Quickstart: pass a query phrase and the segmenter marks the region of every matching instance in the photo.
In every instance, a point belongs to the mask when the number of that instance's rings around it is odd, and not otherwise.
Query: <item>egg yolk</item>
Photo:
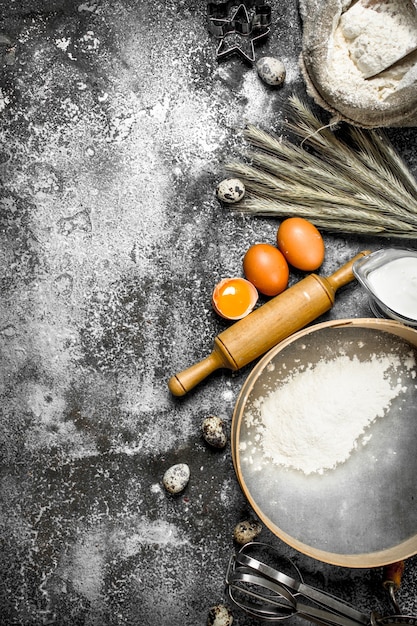
[[[239,319],[243,317],[251,311],[256,303],[258,295],[255,287],[246,280],[242,278],[232,278],[230,279],[225,279],[217,285],[213,293],[213,305],[217,313],[227,319]]]

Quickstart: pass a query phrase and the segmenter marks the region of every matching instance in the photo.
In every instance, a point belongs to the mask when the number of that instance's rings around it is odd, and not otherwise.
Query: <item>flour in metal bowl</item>
[[[307,475],[314,473],[322,474],[327,470],[331,470],[347,460],[355,449],[366,444],[370,437],[369,427],[378,419],[384,418],[393,400],[407,390],[403,372],[412,370],[416,364],[414,355],[410,354],[405,364],[398,354],[373,354],[363,362],[356,356],[339,355],[332,360],[322,360],[314,365],[309,364],[301,371],[290,372],[277,388],[258,400],[258,414],[255,420],[256,437],[265,461],[300,471]],[[252,414],[248,419],[254,419]]]

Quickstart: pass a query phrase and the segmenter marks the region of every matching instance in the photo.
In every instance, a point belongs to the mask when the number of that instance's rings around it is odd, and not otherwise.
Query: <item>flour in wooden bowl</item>
[[[405,364],[396,354],[380,355],[373,354],[368,360],[362,361],[342,354],[330,361],[320,361],[314,366],[309,364],[306,369],[289,375],[278,388],[259,400],[259,420],[256,429],[264,459],[285,467],[303,471],[306,475],[332,469],[347,460],[360,443],[366,443],[367,430],[372,423],[385,416],[393,400],[407,390],[400,371],[405,368],[409,370],[415,366],[415,360],[412,355]]]

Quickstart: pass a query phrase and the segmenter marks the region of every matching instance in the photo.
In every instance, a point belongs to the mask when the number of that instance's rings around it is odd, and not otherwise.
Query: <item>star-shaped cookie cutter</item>
[[[267,37],[270,31],[271,17],[271,10],[269,6],[264,4],[256,4],[248,0],[244,0],[237,6],[235,0],[228,0],[220,2],[208,2],[208,29],[220,41],[216,51],[216,60],[222,60],[234,54],[238,54],[247,62],[251,64],[255,62],[255,44]]]

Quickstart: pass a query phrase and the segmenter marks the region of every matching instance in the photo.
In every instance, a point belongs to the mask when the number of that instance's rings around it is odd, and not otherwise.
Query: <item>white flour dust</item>
[[[259,400],[259,420],[255,420],[257,435],[264,458],[285,467],[300,470],[306,474],[322,473],[346,461],[361,442],[364,446],[370,438],[364,436],[369,426],[378,418],[383,418],[395,398],[407,389],[401,375],[400,366],[405,367],[399,356],[393,354],[380,356],[373,354],[369,361],[360,361],[356,356],[351,358],[343,354],[331,361],[321,361],[314,366],[310,364],[304,371],[289,375],[281,386]],[[409,371],[415,364],[414,357],[410,356],[405,366]]]
[[[415,28],[412,27],[409,15],[414,9],[409,2],[396,2],[387,2],[380,11],[358,4],[353,6],[343,15],[333,34],[333,39],[329,48],[329,62],[328,75],[331,79],[331,88],[336,97],[342,97],[345,101],[360,107],[371,107],[378,103],[389,102],[391,95],[413,82],[412,68],[416,58],[414,52],[407,56],[399,63],[395,63],[390,67],[389,59],[394,60],[400,57],[400,52],[409,41],[414,41],[416,36]],[[377,66],[385,60],[387,69],[369,79],[365,78],[367,72],[372,73],[373,65]],[[391,36],[387,36],[387,30]]]

